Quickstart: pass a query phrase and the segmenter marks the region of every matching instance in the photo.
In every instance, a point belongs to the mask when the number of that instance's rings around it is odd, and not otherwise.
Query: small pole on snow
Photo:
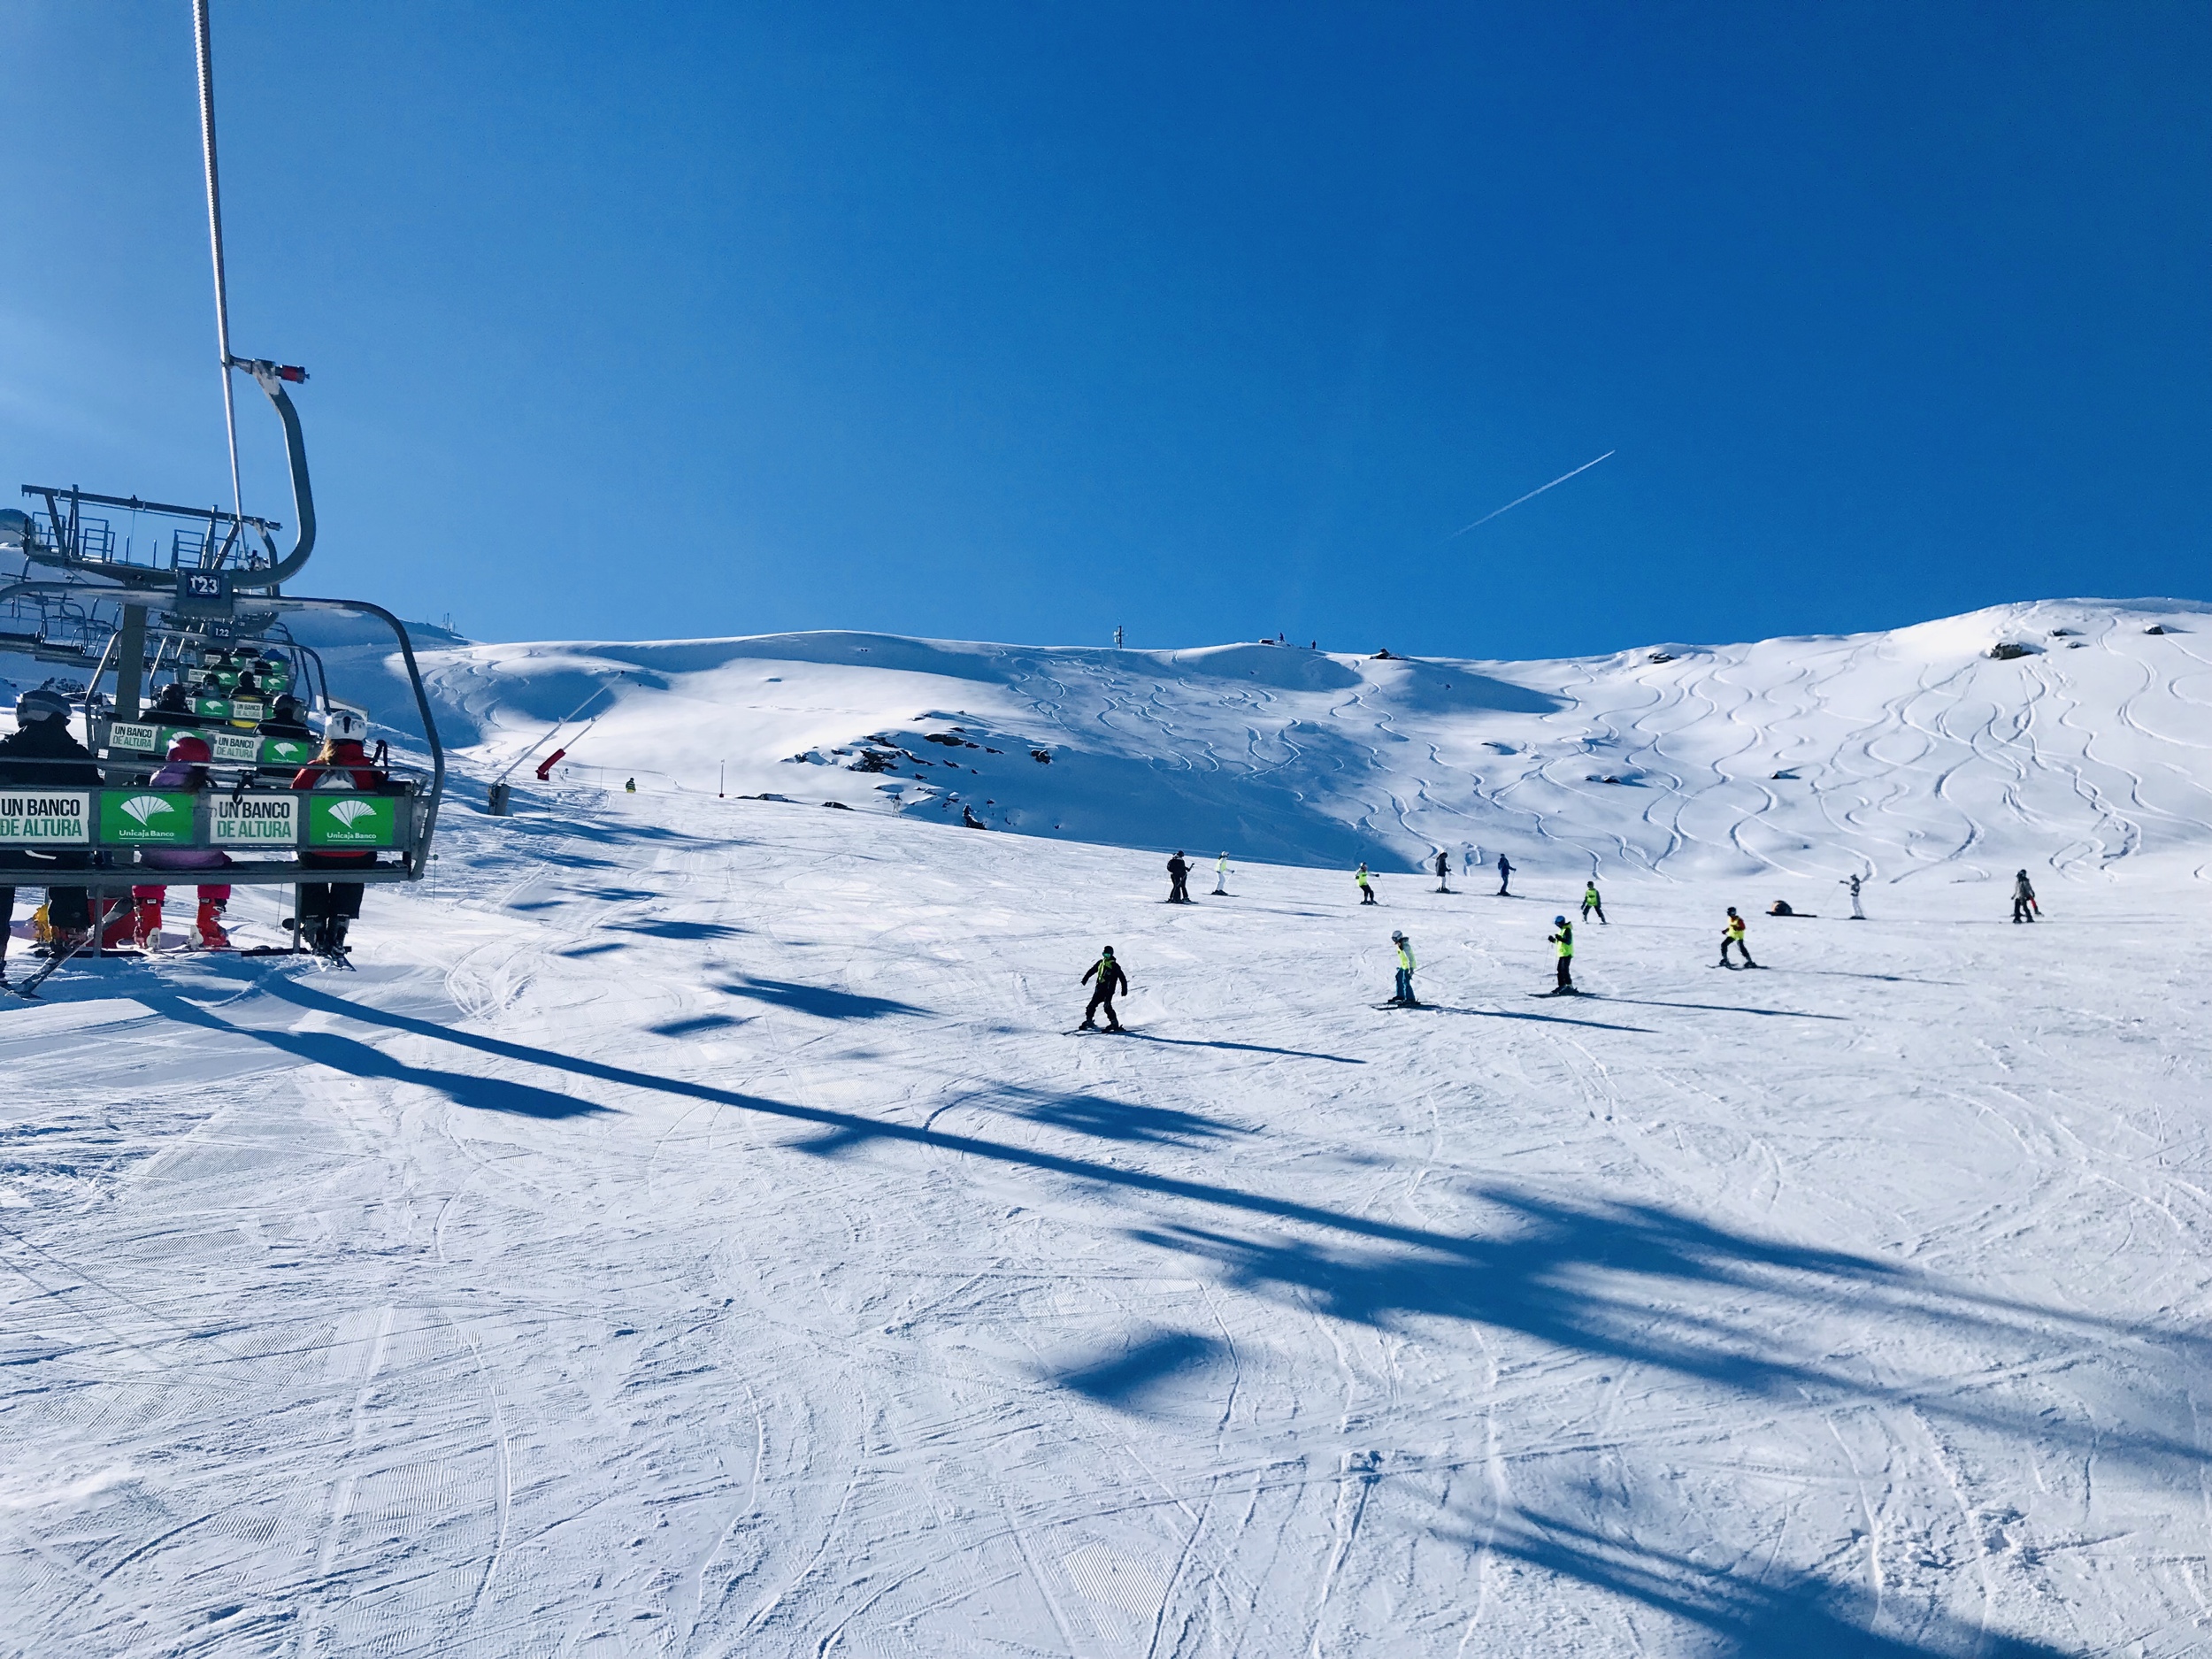
[[[718,798],[726,798],[726,760],[718,762]]]

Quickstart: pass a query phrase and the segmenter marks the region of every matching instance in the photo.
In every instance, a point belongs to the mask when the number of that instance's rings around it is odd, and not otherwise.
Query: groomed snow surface
[[[2040,607],[1886,634],[1563,664],[1386,664],[1265,648],[1362,683],[1304,688],[1114,665],[919,702],[850,659],[817,665],[840,685],[764,736],[734,698],[666,718],[697,684],[626,691],[625,720],[739,748],[796,803],[717,799],[687,779],[524,791],[513,819],[482,815],[480,767],[449,810],[431,881],[370,894],[353,972],[190,954],[57,975],[43,1006],[0,1007],[0,1652],[29,1655],[2185,1655],[2212,1646],[2206,1056],[2212,617],[2173,605]],[[823,810],[884,778],[774,757],[904,724],[1047,741],[998,805],[1060,817],[1035,837],[956,828],[947,809]],[[1361,908],[1343,858],[1264,862],[1233,839],[1229,898],[1212,898],[1211,837],[1189,908],[1166,906],[1157,844],[1242,817],[1397,871],[1434,841],[1511,850],[1515,884],[1389,873]],[[518,664],[618,648],[472,647],[441,657],[440,675],[475,674],[483,757],[519,750],[529,700],[574,695]],[[1596,850],[1610,925],[1578,927],[1580,1000],[1549,999],[1551,917],[1573,908]],[[1102,943],[1128,964],[1130,1036],[1068,1035]],[[1386,1010],[1393,926],[1411,934],[1430,1011]],[[1409,706],[1472,672],[1547,706]],[[1736,903],[1763,972],[1716,969],[1722,906]],[[241,936],[274,938],[277,895],[240,889]],[[1286,716],[1338,766],[1267,748]],[[732,643],[712,672],[795,680]],[[1123,848],[1048,827],[1111,811]],[[2006,920],[2025,864],[2046,919]],[[2013,662],[1980,656],[2005,629],[2045,649]],[[1240,705],[1259,733],[1240,760],[1225,737]],[[1873,873],[1856,923],[1837,875]]]

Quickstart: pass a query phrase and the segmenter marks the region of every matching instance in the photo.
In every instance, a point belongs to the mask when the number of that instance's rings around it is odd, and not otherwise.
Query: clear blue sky
[[[235,344],[311,367],[304,409],[325,530],[307,590],[372,596],[484,638],[680,635],[841,626],[1023,641],[1187,644],[1282,631],[1341,648],[1515,657],[1889,625],[2015,597],[2212,594],[2212,8],[2193,4],[906,5],[215,4]],[[0,12],[0,171],[12,227],[0,281],[0,478],[199,501],[225,495],[186,1],[14,0]],[[268,411],[243,383],[251,507],[287,517]],[[1605,465],[1455,541],[1453,529],[1609,449]]]

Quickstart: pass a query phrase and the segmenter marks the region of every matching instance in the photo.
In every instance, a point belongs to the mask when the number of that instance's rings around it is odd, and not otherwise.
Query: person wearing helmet
[[[1095,979],[1095,986],[1079,1030],[1097,1030],[1094,1016],[1103,1010],[1109,1032],[1122,1032],[1113,1003],[1114,995],[1128,989],[1128,979],[1110,945],[1102,948],[1101,957],[1082,977],[1079,983],[1088,983]]]
[[[383,792],[389,782],[385,773],[371,764],[362,745],[367,729],[358,715],[339,709],[326,716],[323,745],[315,760],[297,771],[290,785],[294,790]],[[302,941],[321,955],[343,956],[348,949],[344,939],[351,921],[359,918],[364,891],[363,883],[335,881],[300,884],[297,924]],[[373,851],[306,851],[300,856],[303,866],[333,869],[357,868],[375,859]]]
[[[1391,1005],[1411,1007],[1420,1006],[1413,990],[1412,979],[1417,964],[1407,936],[1401,931],[1394,931],[1391,936],[1395,950],[1395,990],[1390,1001]]]
[[[1730,951],[1732,947],[1741,954],[1743,968],[1755,968],[1758,965],[1749,956],[1746,936],[1746,924],[1733,905],[1727,907],[1727,919],[1721,944],[1720,967],[1730,967]]]
[[[1229,872],[1228,856],[1225,849],[1218,856],[1216,868],[1217,883],[1213,896],[1227,896],[1225,879]]]
[[[1449,892],[1448,879],[1450,862],[1447,852],[1440,849],[1434,856],[1433,869],[1439,881],[1437,891],[1440,894]]]
[[[2022,868],[2016,873],[2013,891],[2013,908],[2012,921],[2016,924],[2035,922],[2039,908],[2027,870]]]
[[[1510,896],[1509,890],[1510,875],[1514,869],[1505,854],[1501,852],[1496,864],[1501,883],[1497,896]]]
[[[21,788],[97,788],[104,780],[89,752],[68,730],[70,705],[66,698],[46,685],[23,693],[16,703],[16,730],[0,741],[0,787]],[[92,924],[89,895],[84,887],[48,886],[46,911],[58,937],[57,949],[73,949],[88,939]],[[64,849],[50,852],[26,849],[14,855],[29,864],[59,872],[90,867],[90,850]],[[16,889],[0,887],[0,978],[4,978],[4,956]]]
[[[127,938],[143,950],[158,943],[167,886],[142,883],[131,887],[132,907],[109,923],[103,934],[103,946],[113,947]],[[212,753],[205,738],[181,733],[171,743],[165,765],[153,774],[149,787],[161,790],[198,792],[211,787],[207,764]],[[227,949],[232,945],[220,919],[233,892],[229,883],[203,883],[197,887],[196,943],[204,949]],[[140,850],[140,863],[152,869],[172,871],[218,870],[230,865],[229,855],[216,849],[145,848]]]
[[[1376,903],[1376,900],[1370,872],[1363,860],[1355,872],[1355,881],[1361,893],[1361,903],[1365,904]]]
[[[1179,849],[1167,864],[1166,868],[1171,879],[1171,892],[1167,902],[1173,903],[1187,903],[1192,902],[1187,886],[1190,867],[1182,850]]]
[[[1609,925],[1603,912],[1601,898],[1594,876],[1587,880],[1580,908],[1580,918],[1585,920],[1594,911],[1601,925]]]
[[[160,688],[148,711],[149,717],[158,723],[168,725],[196,726],[207,724],[207,720],[195,710],[188,688],[182,680],[173,680]]]
[[[1573,995],[1576,990],[1571,979],[1571,968],[1574,953],[1573,926],[1563,913],[1555,917],[1555,933],[1548,937],[1548,941],[1555,944],[1556,950],[1556,976],[1555,994]]]

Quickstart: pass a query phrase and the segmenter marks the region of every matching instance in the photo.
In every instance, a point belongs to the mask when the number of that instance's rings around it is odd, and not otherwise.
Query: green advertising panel
[[[310,849],[332,849],[392,848],[396,842],[396,798],[334,793],[311,795],[307,841]]]
[[[264,737],[259,740],[261,764],[273,766],[282,765],[300,766],[308,764],[317,753],[317,746],[311,739],[300,739]]]
[[[164,753],[158,728],[151,724],[118,722],[111,726],[106,744],[107,748],[139,753]]]
[[[257,699],[233,698],[230,706],[230,718],[234,721],[257,723],[266,716],[265,705]]]
[[[211,730],[205,734],[211,745],[211,760],[227,764],[253,764],[258,760],[259,741],[252,733]]]
[[[298,841],[300,795],[288,794],[237,795],[219,793],[211,799],[211,839],[217,846],[291,846]]]
[[[227,698],[201,696],[192,699],[194,712],[202,716],[218,718],[228,718],[230,705]]]
[[[100,797],[99,837],[104,845],[188,846],[193,843],[195,795],[189,792],[149,790],[105,790]]]

